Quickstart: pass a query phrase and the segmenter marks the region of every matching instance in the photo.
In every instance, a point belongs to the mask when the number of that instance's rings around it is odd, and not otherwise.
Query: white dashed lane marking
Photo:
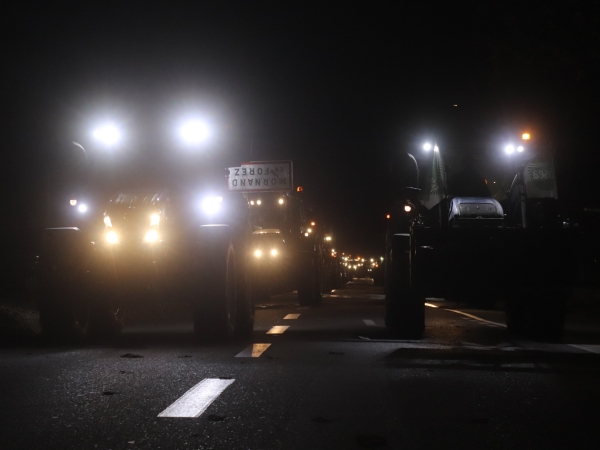
[[[193,387],[166,409],[159,414],[158,417],[193,418],[199,417],[225,389],[236,380],[231,379],[205,379]]]
[[[290,320],[299,319],[297,318],[301,315],[299,314],[287,314],[284,318],[284,320]]]
[[[288,326],[273,326],[266,334],[276,335],[277,334],[282,334],[290,327]]]
[[[261,354],[265,352],[271,345],[270,343],[256,343],[252,344],[236,355],[236,357],[248,357],[257,358],[261,356]]]

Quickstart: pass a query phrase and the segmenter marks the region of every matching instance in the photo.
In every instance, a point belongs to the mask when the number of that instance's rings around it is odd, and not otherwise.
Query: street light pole
[[[414,161],[416,169],[417,178],[415,187],[419,188],[419,169],[418,164],[416,159],[412,154],[407,152],[407,155]]]

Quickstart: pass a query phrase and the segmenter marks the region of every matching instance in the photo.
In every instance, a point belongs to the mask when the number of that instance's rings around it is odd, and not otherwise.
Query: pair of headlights
[[[256,249],[254,252],[254,256],[257,258],[261,258],[263,255],[263,251],[259,249]],[[278,254],[278,250],[276,249],[271,249],[269,253],[271,257],[276,257]]]
[[[159,234],[157,230],[149,230],[144,237],[143,242],[148,243],[153,243],[159,241]],[[106,234],[106,241],[110,244],[119,244],[119,237],[117,233],[113,230],[109,230]]]

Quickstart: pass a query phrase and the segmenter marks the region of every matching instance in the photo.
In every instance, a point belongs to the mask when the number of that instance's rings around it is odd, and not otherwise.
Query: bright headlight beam
[[[423,144],[423,150],[428,151],[430,151],[432,149],[432,145],[428,142],[427,142]]]
[[[80,213],[85,213],[88,209],[87,205],[83,204],[80,204],[77,208]]]
[[[115,244],[119,242],[118,236],[116,232],[112,231],[109,231],[106,235],[106,239],[108,243],[113,244]]]
[[[160,215],[158,214],[152,214],[150,217],[150,226],[158,226],[160,222]]]
[[[189,120],[181,125],[179,132],[180,136],[185,143],[193,145],[199,144],[206,140],[209,136],[210,132],[208,127],[203,121],[199,120]]]
[[[258,249],[254,251],[254,255],[256,258],[260,258],[262,255],[262,251]]]
[[[272,249],[270,252],[271,256],[274,257],[278,255],[278,253],[277,249]]]
[[[506,154],[510,154],[514,153],[515,149],[514,145],[511,144],[507,144],[504,149]]]
[[[517,147],[517,152],[521,153],[525,150],[524,146],[521,145]]]
[[[158,232],[155,230],[151,230],[147,232],[144,238],[144,242],[150,243],[155,242],[158,240],[159,236]]]
[[[112,228],[112,224],[111,220],[109,216],[105,216],[103,220],[105,226]]]
[[[121,139],[121,134],[118,128],[113,124],[109,123],[102,126],[93,131],[93,136],[95,139],[108,146],[112,146],[118,143]]]
[[[216,197],[206,197],[202,202],[202,208],[205,213],[209,215],[216,214],[221,208],[221,204],[224,197]]]

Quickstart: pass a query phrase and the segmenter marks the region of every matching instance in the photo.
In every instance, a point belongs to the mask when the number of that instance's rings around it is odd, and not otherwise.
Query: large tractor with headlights
[[[292,161],[258,161],[245,163],[241,166],[229,168],[229,191],[243,194],[250,209],[251,233],[251,271],[257,298],[266,299],[269,295],[286,292],[297,289],[299,304],[304,305],[319,305],[322,301],[325,277],[324,240],[323,227],[302,198],[301,190],[293,195],[292,172]]]
[[[46,229],[47,246],[42,256],[43,271],[40,308],[41,325],[45,332],[55,334],[76,328],[78,333],[105,337],[119,332],[127,307],[133,302],[146,302],[152,297],[160,299],[175,297],[188,303],[193,315],[195,334],[204,339],[229,341],[235,337],[246,337],[253,331],[254,311],[252,280],[246,266],[250,229],[248,207],[244,199],[237,195],[209,196],[198,202],[192,195],[179,190],[159,189],[119,190],[108,202],[101,220],[103,226],[101,232],[89,233],[75,227]]]
[[[503,188],[501,178],[486,177],[465,189],[451,177],[447,180],[439,148],[435,146],[429,184],[423,190],[416,186],[398,189],[387,218],[385,272],[386,326],[396,335],[419,338],[424,332],[424,303],[426,297],[439,297],[481,306],[491,306],[498,298],[506,302],[507,327],[512,333],[545,339],[557,339],[564,329],[566,302],[574,279],[573,236],[562,228],[559,220],[554,170],[551,158],[541,152],[531,158],[521,145],[517,153],[508,146],[507,153],[514,154],[510,164],[516,171]],[[473,179],[473,167],[469,164],[469,173],[457,173],[455,180]],[[488,183],[496,188],[487,190]]]

